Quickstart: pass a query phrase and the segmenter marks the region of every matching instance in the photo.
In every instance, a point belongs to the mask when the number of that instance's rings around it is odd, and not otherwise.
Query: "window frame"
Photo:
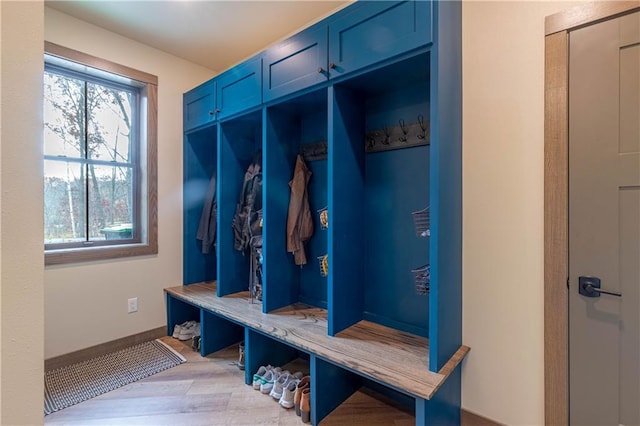
[[[139,232],[137,241],[127,240],[120,242],[116,240],[107,244],[45,249],[45,265],[62,264],[111,259],[135,256],[158,254],[157,220],[157,77],[150,74],[49,42],[45,41],[44,51],[46,55],[73,62],[85,68],[87,76],[104,72],[116,75],[140,85],[139,122],[138,137],[139,141],[137,178],[134,184],[139,194],[140,205],[138,209]]]

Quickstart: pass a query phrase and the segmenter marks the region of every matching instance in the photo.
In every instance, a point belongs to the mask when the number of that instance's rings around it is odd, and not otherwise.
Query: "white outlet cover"
[[[130,313],[137,312],[138,308],[137,303],[137,298],[132,298],[128,299],[128,313]]]

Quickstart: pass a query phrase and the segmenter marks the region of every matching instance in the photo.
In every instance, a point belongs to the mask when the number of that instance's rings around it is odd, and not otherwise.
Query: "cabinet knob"
[[[322,67],[318,67],[317,72],[321,74],[324,73],[324,69]]]
[[[215,114],[215,112],[210,110],[208,113],[210,114],[208,115],[212,115],[211,116]]]
[[[330,63],[329,64],[329,69],[334,69],[336,68],[336,64],[332,62]]]
[[[216,114],[221,112],[221,109],[217,108],[216,107],[215,112]]]

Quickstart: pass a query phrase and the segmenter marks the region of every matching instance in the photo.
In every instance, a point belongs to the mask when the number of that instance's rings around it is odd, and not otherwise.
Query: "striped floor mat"
[[[97,396],[180,364],[186,361],[183,356],[159,340],[155,340],[140,344],[82,362],[50,371],[45,372],[44,403],[44,411],[46,415]]]

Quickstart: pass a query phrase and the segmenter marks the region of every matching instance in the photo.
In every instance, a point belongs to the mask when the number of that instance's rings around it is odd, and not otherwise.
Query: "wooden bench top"
[[[429,344],[428,339],[363,320],[334,336],[327,335],[327,310],[300,304],[296,304],[266,314],[262,313],[261,303],[250,303],[248,291],[217,298],[215,284],[202,283],[168,288],[164,291],[174,297],[273,337],[290,345],[352,370],[364,376],[424,399],[430,399],[445,380],[468,353],[468,347],[462,345],[438,373],[429,372]]]

